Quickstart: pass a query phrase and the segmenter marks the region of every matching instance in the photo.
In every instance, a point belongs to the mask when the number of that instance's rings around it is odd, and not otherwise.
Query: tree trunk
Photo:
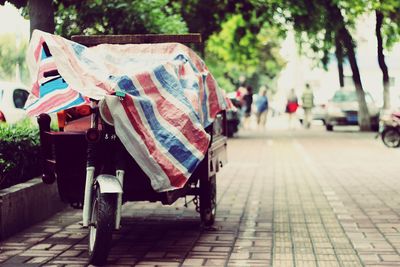
[[[383,51],[383,43],[381,30],[384,18],[383,13],[377,10],[376,13],[376,26],[375,30],[377,41],[377,48],[378,62],[383,75],[383,109],[389,109],[390,107],[390,92],[389,75],[387,66],[385,62],[385,57]]]
[[[337,5],[333,0],[325,0],[326,9],[329,15],[329,20],[335,23],[337,37],[340,41],[345,49],[346,54],[349,60],[352,72],[352,76],[356,91],[359,106],[358,115],[358,122],[361,131],[371,131],[371,122],[369,113],[365,98],[365,94],[363,88],[360,74],[356,58],[355,52],[355,48],[353,39],[350,33],[346,27],[345,21],[342,14],[340,9]]]
[[[335,44],[336,48],[335,53],[337,60],[338,70],[340,87],[343,88],[344,86],[344,80],[343,61],[343,48],[339,38],[337,36],[335,39]]]
[[[368,108],[366,103],[364,90],[363,90],[361,78],[356,58],[353,40],[352,37],[344,25],[339,31],[339,33],[342,39],[344,47],[346,48],[349,61],[352,70],[353,76],[353,80],[356,90],[358,101],[359,106],[358,117],[358,121],[361,131],[371,131],[371,121]]]
[[[55,28],[54,19],[54,11],[52,3],[52,0],[29,0],[28,5],[30,20],[30,30],[31,36],[34,29],[36,29],[51,33],[54,33]]]

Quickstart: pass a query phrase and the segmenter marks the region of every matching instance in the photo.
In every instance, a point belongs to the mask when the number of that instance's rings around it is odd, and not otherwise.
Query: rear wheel
[[[98,185],[95,191],[92,204],[92,210],[91,221],[89,229],[89,263],[96,265],[102,265],[106,263],[107,257],[111,246],[112,234],[114,228],[115,222],[116,210],[117,198],[117,194],[111,193],[101,193]]]
[[[327,124],[325,126],[327,131],[333,131],[333,125]]]
[[[202,223],[206,226],[211,226],[214,224],[216,212],[216,194],[217,196],[216,187],[216,175],[214,175],[206,179],[201,179],[200,182],[200,214]]]
[[[396,148],[400,146],[400,133],[397,129],[391,128],[387,129],[385,129],[382,133],[382,140],[384,144],[388,147],[392,148]]]

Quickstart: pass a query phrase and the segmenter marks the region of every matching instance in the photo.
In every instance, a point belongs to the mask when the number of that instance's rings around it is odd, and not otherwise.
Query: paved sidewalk
[[[239,138],[229,139],[229,165],[225,166],[217,179],[218,187],[218,202],[217,221],[213,229],[200,228],[199,217],[192,204],[185,208],[183,199],[172,206],[146,203],[130,203],[124,206],[122,230],[114,234],[109,266],[322,266],[400,266],[400,188],[399,169],[400,150],[386,149],[371,133],[343,132],[328,133],[317,127],[309,131],[298,129],[294,131],[272,130],[266,133],[256,132],[241,132]],[[80,228],[80,211],[68,209],[49,220],[2,242],[0,246],[0,266],[85,266],[87,261],[87,230]]]

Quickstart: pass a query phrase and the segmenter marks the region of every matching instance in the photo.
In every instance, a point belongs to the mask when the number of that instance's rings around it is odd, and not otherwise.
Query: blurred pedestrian
[[[264,129],[266,125],[266,123],[268,112],[269,104],[268,100],[266,87],[262,86],[259,90],[259,94],[256,101],[255,100],[256,112],[257,124],[260,129]]]
[[[243,96],[242,106],[243,118],[243,126],[245,129],[248,128],[250,122],[251,110],[252,105],[253,101],[253,91],[251,86],[247,86],[246,88],[246,92]]]
[[[302,98],[302,107],[304,111],[304,113],[303,124],[305,128],[310,128],[312,119],[312,110],[314,106],[314,95],[312,90],[309,84],[307,82],[305,90],[303,91]]]
[[[236,90],[236,99],[240,104],[240,106],[243,106],[243,98],[247,91],[247,89],[245,87],[241,86]]]
[[[293,117],[294,117],[298,107],[298,98],[296,94],[294,89],[291,89],[287,97],[287,102],[285,112],[288,113],[289,117],[289,128],[292,128],[293,126]]]

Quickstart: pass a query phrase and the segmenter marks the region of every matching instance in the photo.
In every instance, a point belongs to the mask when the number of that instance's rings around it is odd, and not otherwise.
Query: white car
[[[358,113],[359,107],[355,90],[342,89],[335,92],[334,97],[328,102],[325,124],[327,131],[332,131],[334,126],[339,125],[358,125]],[[365,98],[371,119],[371,126],[373,130],[378,130],[379,124],[379,108],[376,106],[372,97],[368,92],[365,92]]]
[[[26,101],[29,95],[27,88],[23,85],[18,83],[6,82],[0,82],[0,122],[6,122],[12,124],[22,120],[27,117],[26,111],[23,109]]]

